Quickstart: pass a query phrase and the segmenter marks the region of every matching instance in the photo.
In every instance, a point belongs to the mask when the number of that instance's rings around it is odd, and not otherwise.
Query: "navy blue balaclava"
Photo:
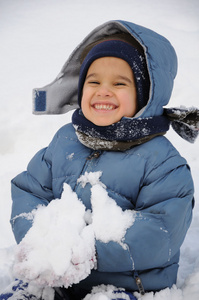
[[[149,98],[149,94],[150,82],[147,67],[146,61],[144,55],[137,49],[129,43],[121,40],[106,40],[100,42],[91,49],[86,56],[82,64],[80,69],[78,89],[78,101],[80,108],[81,106],[82,90],[87,73],[89,68],[93,61],[99,58],[104,57],[115,57],[120,58],[126,61],[130,66],[133,72],[136,86],[137,95],[138,111],[142,108],[147,104]]]

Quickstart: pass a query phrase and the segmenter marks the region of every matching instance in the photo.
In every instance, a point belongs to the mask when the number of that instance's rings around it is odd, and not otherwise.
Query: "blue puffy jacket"
[[[164,136],[158,136],[142,144],[122,152],[116,151],[95,151],[81,144],[78,139],[72,124],[67,124],[59,130],[48,147],[38,152],[29,163],[27,171],[20,174],[12,180],[12,190],[13,204],[11,221],[16,241],[19,243],[31,226],[31,221],[17,216],[24,212],[29,212],[34,209],[40,204],[47,205],[53,199],[60,198],[63,190],[63,182],[68,183],[89,210],[91,208],[90,197],[90,183],[83,188],[81,184],[77,182],[78,178],[86,172],[93,172],[102,171],[101,181],[106,185],[108,193],[123,210],[130,209],[137,211],[135,222],[126,232],[125,239],[128,249],[124,249],[121,245],[115,242],[104,243],[96,239],[97,263],[97,270],[93,270],[90,276],[79,283],[78,287],[89,289],[93,286],[101,284],[111,284],[131,290],[138,290],[135,279],[138,274],[146,291],[154,291],[173,286],[176,280],[179,258],[179,250],[191,222],[193,201],[193,183],[189,168],[185,160]],[[161,115],[163,111],[163,105],[166,105],[170,97],[177,64],[175,52],[168,41],[152,31],[134,24],[121,21],[113,21],[105,24],[93,31],[73,54],[62,70],[62,81],[59,83],[66,87],[67,77],[73,78],[74,69],[68,67],[74,64],[77,53],[85,44],[94,40],[95,36],[116,30],[127,31],[142,43],[146,53],[151,83],[150,99],[144,110],[140,113],[139,118]],[[47,109],[50,114],[54,109],[50,100],[57,88],[60,75],[52,84],[46,87],[48,98],[42,98],[42,106],[35,105],[38,114]],[[39,90],[35,99],[37,103],[39,94],[43,96]],[[59,98],[61,103],[63,95],[60,91]]]

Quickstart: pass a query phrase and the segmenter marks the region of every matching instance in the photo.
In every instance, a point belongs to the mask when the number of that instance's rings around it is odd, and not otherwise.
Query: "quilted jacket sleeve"
[[[18,244],[25,235],[32,225],[30,213],[33,209],[36,209],[38,205],[47,205],[54,197],[52,190],[51,158],[51,149],[55,143],[56,137],[55,137],[49,147],[41,150],[34,156],[28,165],[27,170],[14,178],[11,183],[12,191],[12,198],[13,202],[12,207],[11,222],[13,233]]]
[[[127,247],[123,248],[120,244],[114,242],[110,242],[106,244],[98,240],[96,243],[98,256],[98,270],[102,272],[126,272],[136,270],[144,270],[154,268],[161,268],[172,263],[174,257],[179,254],[179,250],[191,222],[192,217],[193,199],[193,183],[189,168],[185,163],[167,171],[167,173],[163,172],[164,166],[162,165],[150,172],[145,179],[137,199],[136,212],[135,220],[132,226],[126,232],[124,243]]]

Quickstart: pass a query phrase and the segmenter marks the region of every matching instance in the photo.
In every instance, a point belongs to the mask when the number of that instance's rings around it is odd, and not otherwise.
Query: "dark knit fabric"
[[[124,117],[118,122],[108,126],[97,126],[85,118],[80,108],[73,113],[72,120],[73,125],[75,128],[80,142],[94,149],[120,150],[124,150],[147,141],[156,136],[164,134],[168,131],[171,123],[174,130],[184,139],[192,143],[195,141],[199,133],[199,111],[197,108],[183,109],[171,108],[173,109],[164,109],[164,114],[159,116],[155,116],[148,118],[126,118]],[[125,144],[129,142],[129,145]]]
[[[118,122],[108,126],[98,126],[86,119],[80,109],[77,109],[74,113],[72,117],[72,122],[76,130],[90,136],[104,140],[113,141],[133,141],[147,136],[152,135],[159,133],[168,131],[170,123],[167,117],[163,116],[157,116],[149,118],[123,118]]]

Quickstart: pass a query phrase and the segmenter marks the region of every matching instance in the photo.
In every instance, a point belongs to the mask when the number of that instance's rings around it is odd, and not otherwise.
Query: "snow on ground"
[[[80,0],[73,1],[63,0],[0,0],[0,36],[1,40],[0,57],[0,80],[1,84],[0,93],[1,114],[0,119],[0,186],[1,190],[0,207],[0,293],[12,279],[11,267],[13,258],[13,247],[15,243],[9,222],[11,208],[10,181],[14,176],[25,169],[27,164],[36,151],[47,145],[58,128],[70,121],[71,113],[60,116],[31,116],[32,102],[32,89],[36,87],[42,87],[50,82],[56,77],[67,58],[80,41],[95,27],[111,19],[122,19],[131,21],[150,28],[167,37],[174,46],[178,55],[179,63],[178,75],[176,79],[174,91],[169,106],[199,106],[198,96],[199,92],[198,77],[199,58],[198,54],[199,46],[199,5],[198,0],[149,0],[126,0],[122,2],[118,0],[102,1]],[[163,300],[170,299],[175,300],[198,299],[199,289],[199,238],[199,189],[198,185],[199,173],[199,160],[198,156],[199,140],[194,144],[186,143],[171,130],[167,135],[180,152],[188,161],[191,167],[196,189],[195,197],[196,202],[193,221],[182,248],[179,273],[177,287],[159,292],[155,296],[150,292],[139,299],[147,300]],[[95,299],[100,299],[100,291]]]

